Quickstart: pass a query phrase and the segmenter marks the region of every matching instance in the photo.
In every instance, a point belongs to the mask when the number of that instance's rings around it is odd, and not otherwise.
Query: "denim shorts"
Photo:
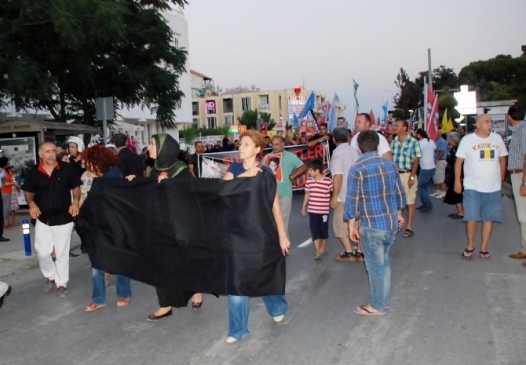
[[[502,223],[503,209],[501,191],[498,191],[489,193],[485,193],[467,189],[463,193],[464,221],[471,221],[494,222]]]
[[[310,228],[313,240],[322,239],[328,239],[329,223],[329,214],[323,214],[309,213],[309,218]]]

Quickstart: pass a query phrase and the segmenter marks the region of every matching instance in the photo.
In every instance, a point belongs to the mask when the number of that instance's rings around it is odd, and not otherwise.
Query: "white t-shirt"
[[[479,137],[475,132],[464,137],[461,141],[457,150],[456,157],[464,159],[464,179],[463,183],[465,189],[468,189],[487,193],[501,190],[501,172],[500,168],[499,157],[508,155],[503,139],[499,134],[492,133],[486,138]]]
[[[436,168],[434,160],[434,153],[436,146],[434,142],[430,139],[422,138],[419,142],[420,147],[422,155],[419,161],[420,168],[426,170],[430,170]]]
[[[341,174],[342,176],[342,184],[341,189],[338,194],[337,201],[340,202],[345,202],[347,193],[347,182],[350,169],[355,163],[358,156],[355,149],[351,147],[348,143],[342,143],[334,150],[332,155],[331,162],[331,171],[334,181],[334,175]]]
[[[377,151],[379,154],[381,156],[387,152],[390,152],[390,146],[386,139],[383,135],[378,133],[379,141],[379,143]],[[352,138],[351,143],[351,147],[352,147],[357,151],[359,156],[361,155],[361,154],[358,148],[358,144],[357,139],[360,132],[359,132]]]

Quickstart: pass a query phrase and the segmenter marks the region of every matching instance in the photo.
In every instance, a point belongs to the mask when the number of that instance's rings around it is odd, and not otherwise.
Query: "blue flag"
[[[311,92],[311,93],[307,100],[301,113],[299,114],[298,119],[303,119],[315,106],[315,97],[314,92]]]
[[[335,94],[333,100],[329,114],[328,119],[328,129],[332,131],[333,129],[337,127],[337,123],[336,106],[340,104],[340,102],[339,98],[337,94]]]

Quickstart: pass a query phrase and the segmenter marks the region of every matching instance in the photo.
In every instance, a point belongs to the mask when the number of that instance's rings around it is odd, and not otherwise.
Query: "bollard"
[[[27,256],[31,256],[32,253],[31,248],[30,230],[29,221],[27,220],[23,220],[22,223],[22,230],[24,238],[24,242],[25,254]]]

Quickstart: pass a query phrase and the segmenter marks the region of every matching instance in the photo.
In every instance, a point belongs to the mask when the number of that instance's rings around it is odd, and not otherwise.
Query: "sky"
[[[216,86],[227,88],[254,85],[262,90],[282,89],[305,85],[307,89],[325,92],[330,101],[336,92],[347,110],[343,114],[350,120],[354,120],[355,108],[353,93],[353,78],[359,84],[358,97],[361,113],[373,110],[376,116],[381,116],[381,105],[389,99],[389,108],[393,106],[392,98],[398,92],[394,82],[400,68],[404,68],[412,80],[428,67],[428,49],[431,49],[432,69],[442,65],[451,68],[457,73],[471,62],[490,59],[500,54],[508,54],[516,57],[521,54],[521,46],[526,44],[526,0],[445,0],[441,1],[415,0],[302,0],[189,0],[184,12],[188,23],[190,68],[213,78]]]

